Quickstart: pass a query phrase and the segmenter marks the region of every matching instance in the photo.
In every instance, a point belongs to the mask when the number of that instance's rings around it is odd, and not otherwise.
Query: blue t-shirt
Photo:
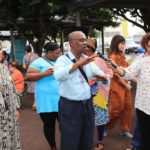
[[[35,82],[35,96],[37,112],[39,113],[46,112],[58,112],[58,103],[59,99],[58,84],[57,79],[56,81],[53,75],[49,75],[49,76],[44,77],[36,81]],[[55,63],[56,62],[50,61],[53,65],[52,65],[48,62],[42,58],[38,58],[38,59],[31,63],[29,67],[29,68],[33,68],[39,70],[41,72],[43,72],[47,70],[48,68],[53,67],[54,67]]]

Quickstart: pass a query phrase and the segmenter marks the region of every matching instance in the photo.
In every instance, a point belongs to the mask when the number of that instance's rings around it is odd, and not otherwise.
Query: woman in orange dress
[[[116,122],[120,119],[120,127],[122,132],[125,137],[127,137],[131,138],[132,136],[131,132],[130,134],[132,123],[132,101],[131,90],[131,86],[128,82],[128,81],[121,79],[115,72],[111,81],[110,90],[110,96],[109,94],[110,99],[109,112],[110,121],[107,126],[107,128],[111,129],[115,126]],[[108,54],[110,59],[112,59],[118,66],[127,67],[128,65],[126,61],[124,53],[125,43],[125,38],[120,35],[115,35],[112,39],[109,52]]]

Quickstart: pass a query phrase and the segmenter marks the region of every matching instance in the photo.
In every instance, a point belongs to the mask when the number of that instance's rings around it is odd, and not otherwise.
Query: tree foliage
[[[52,22],[56,20],[59,21],[63,19],[67,14],[67,9],[68,3],[69,3],[73,0],[0,0],[0,12],[1,14],[0,19],[1,23],[4,23],[15,28],[22,37],[26,39],[31,43],[35,50],[36,51],[40,53],[46,38],[47,38],[49,34],[51,34],[55,36],[54,30],[58,32],[58,28]],[[34,42],[34,38],[38,39],[36,43]]]
[[[99,31],[104,27],[110,26],[114,27],[119,25],[119,23],[114,20],[118,17],[114,17],[109,9],[105,8],[88,8],[81,11],[81,12],[83,20],[86,20],[93,21],[93,24],[90,24],[89,27],[89,35],[93,35],[97,36],[98,34],[97,30]]]
[[[150,32],[150,9],[146,8],[141,8],[139,9],[135,8],[129,9],[131,8],[124,8],[120,9],[116,8],[118,9],[112,9],[112,13],[118,16],[120,16],[127,20],[128,21],[141,28],[146,32]],[[129,17],[130,16],[132,17]]]
[[[56,39],[59,35],[61,32],[61,25],[62,20],[72,17],[75,23],[75,12],[68,11],[69,5],[75,0],[0,0],[0,14],[1,12],[0,21],[0,25],[3,24],[7,25],[7,27],[11,28],[15,28],[13,29],[19,32],[17,33],[30,42],[32,45],[35,51],[40,54],[44,43],[45,39],[49,39],[50,35],[55,42],[57,40]],[[112,16],[109,10],[107,9],[101,9],[97,8],[99,9],[89,9],[81,10],[81,14],[82,18],[83,21],[88,22],[87,20],[91,21],[90,22],[86,27],[92,32],[92,30],[96,29],[100,30],[102,26],[103,25],[99,24],[102,20],[104,23],[105,21],[104,26],[113,25],[116,23],[112,22]],[[69,30],[70,32],[70,29],[65,29],[67,30],[64,32],[65,36]],[[37,41],[35,42],[34,40],[36,37]],[[92,23],[96,21],[96,24]]]

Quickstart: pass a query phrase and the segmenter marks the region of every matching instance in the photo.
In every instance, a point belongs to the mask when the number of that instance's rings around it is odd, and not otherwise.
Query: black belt
[[[62,98],[64,100],[66,100],[74,103],[85,104],[90,100],[91,100],[91,98],[82,100],[73,100],[66,98],[62,96],[59,97]]]

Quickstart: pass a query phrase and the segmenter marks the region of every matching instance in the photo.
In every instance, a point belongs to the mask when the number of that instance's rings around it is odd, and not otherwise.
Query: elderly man
[[[84,51],[86,48],[86,37],[84,33],[80,31],[76,31],[69,34],[69,41],[71,49],[67,55],[63,55],[59,57],[56,63],[54,71],[54,75],[59,84],[60,101],[59,102],[59,117],[61,133],[61,150],[92,150],[93,142],[94,117],[94,113],[91,96],[90,87],[88,83],[88,79],[99,80],[97,84],[105,85],[109,83],[109,81],[103,72],[92,62],[94,57],[97,55],[90,56],[92,57],[87,57],[83,55]]]

